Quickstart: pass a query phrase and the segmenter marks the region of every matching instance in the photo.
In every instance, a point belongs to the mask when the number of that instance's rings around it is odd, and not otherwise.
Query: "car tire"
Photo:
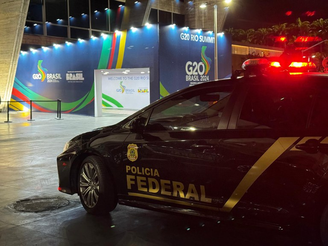
[[[103,162],[99,157],[95,156],[89,156],[83,161],[81,166],[79,170],[78,181],[78,193],[80,197],[81,202],[86,211],[91,214],[107,214],[111,211],[114,210],[117,204],[117,198],[114,187],[114,183],[112,179],[110,174],[106,168]]]
[[[321,214],[320,227],[320,234],[322,245],[323,246],[328,246],[328,204],[323,211],[322,216]]]

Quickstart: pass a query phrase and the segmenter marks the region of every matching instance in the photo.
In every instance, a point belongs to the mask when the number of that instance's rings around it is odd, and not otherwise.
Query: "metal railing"
[[[59,99],[55,100],[40,100],[18,101],[2,101],[3,103],[7,103],[6,114],[7,112],[7,120],[3,122],[6,123],[11,123],[10,118],[10,105],[16,103],[27,103],[30,105],[29,112],[29,117],[28,121],[34,121],[33,118],[33,103],[44,102],[57,102],[57,106],[56,111],[57,117],[54,119],[60,120],[61,118],[61,100]]]

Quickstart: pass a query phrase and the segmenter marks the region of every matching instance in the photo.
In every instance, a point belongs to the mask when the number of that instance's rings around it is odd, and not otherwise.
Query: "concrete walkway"
[[[38,113],[33,113],[33,117],[34,121],[27,121],[30,117],[28,113],[22,113],[10,112],[10,120],[13,123],[4,123],[7,119],[7,113],[0,113],[0,226],[0,245],[47,245],[40,243],[45,242],[41,233],[39,236],[35,231],[28,231],[26,235],[23,231],[34,222],[52,214],[51,211],[40,214],[34,213],[21,213],[14,210],[12,205],[17,201],[25,199],[52,197],[62,197],[70,200],[70,207],[73,207],[80,203],[77,195],[70,196],[57,192],[58,180],[56,162],[56,156],[61,153],[66,142],[76,135],[99,127],[113,124],[121,120],[135,111],[119,111],[105,112],[103,117],[98,118],[85,116],[62,114],[62,120],[56,120],[56,114]],[[70,209],[66,207],[64,210]],[[38,240],[42,240],[38,244]],[[27,235],[30,233],[34,235]]]

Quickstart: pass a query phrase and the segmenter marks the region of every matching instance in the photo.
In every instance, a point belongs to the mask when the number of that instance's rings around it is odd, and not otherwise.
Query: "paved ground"
[[[118,206],[110,215],[100,217],[88,215],[81,206],[77,195],[69,196],[57,191],[58,182],[56,164],[56,157],[62,150],[68,140],[78,134],[98,127],[116,123],[134,111],[113,111],[105,113],[105,117],[98,118],[72,115],[63,115],[61,120],[55,120],[56,114],[33,113],[33,121],[27,121],[30,115],[22,113],[10,113],[11,123],[5,123],[7,115],[0,112],[0,245],[93,245],[128,246],[170,246],[193,245],[197,246],[218,245],[226,246],[241,245],[257,246],[264,245],[309,245],[309,243],[298,237],[251,228],[177,215],[171,215],[122,206]],[[49,198],[54,199],[59,198],[68,199],[70,205],[54,210],[47,210],[39,213],[29,212],[20,212],[14,209],[15,202],[38,198]]]

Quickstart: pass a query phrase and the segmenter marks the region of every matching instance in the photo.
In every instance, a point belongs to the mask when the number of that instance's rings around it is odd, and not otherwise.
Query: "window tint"
[[[324,93],[317,97],[311,119],[310,128],[313,129],[328,129],[328,106],[327,108],[328,102],[328,94],[326,93]]]
[[[148,111],[144,112],[141,114],[137,116],[132,119],[126,124],[122,127],[124,128],[129,129],[133,126],[131,125],[136,123],[139,124],[140,127],[144,127],[149,117],[150,111],[149,109]]]
[[[178,96],[177,96],[155,108],[152,113],[147,128],[149,130],[185,130],[208,129],[215,129],[217,128],[225,106],[229,99],[231,93],[230,88],[211,88],[195,91]]]
[[[255,87],[251,87],[247,95],[236,127],[240,129],[265,128],[304,129],[306,128],[309,114],[312,104],[313,96],[309,90],[304,88],[300,88],[280,86],[259,86]]]

